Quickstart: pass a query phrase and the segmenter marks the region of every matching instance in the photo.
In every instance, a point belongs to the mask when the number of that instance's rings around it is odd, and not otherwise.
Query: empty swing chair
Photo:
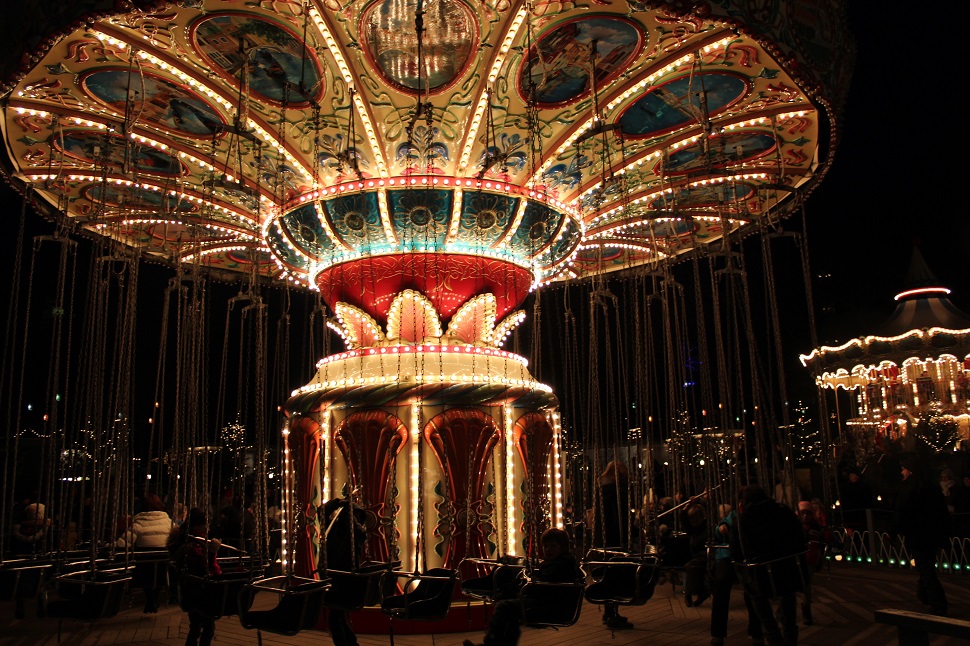
[[[610,603],[620,606],[643,606],[653,595],[660,574],[661,562],[655,550],[649,549],[641,554],[628,554],[602,550],[597,554],[602,560],[587,560],[585,564],[592,571],[595,581],[586,587],[585,598],[591,603],[602,605]]]
[[[248,630],[256,629],[258,643],[262,645],[262,632],[291,636],[315,627],[319,618],[326,592],[330,586],[330,581],[326,579],[320,580],[288,575],[281,575],[262,579],[245,584],[239,593],[238,607],[241,625]],[[257,595],[261,592],[277,594],[278,600],[274,608],[252,610]]]
[[[0,564],[0,601],[14,601],[16,605],[15,614],[17,618],[24,618],[24,606],[27,600],[36,600],[38,604],[38,614],[42,613],[43,601],[43,587],[52,568],[52,562],[48,560],[22,559],[16,559]]]
[[[394,644],[393,620],[427,621],[431,622],[443,620],[449,612],[458,574],[456,570],[441,568],[431,568],[422,573],[408,573],[394,572],[389,574],[397,579],[404,578],[400,593],[385,597],[381,603],[382,612],[390,618],[390,634],[391,644]]]
[[[47,603],[46,610],[47,614],[58,619],[58,642],[60,642],[62,623],[64,619],[93,622],[117,616],[131,578],[128,567],[102,570],[92,569],[69,573],[56,578],[55,583],[59,598]]]

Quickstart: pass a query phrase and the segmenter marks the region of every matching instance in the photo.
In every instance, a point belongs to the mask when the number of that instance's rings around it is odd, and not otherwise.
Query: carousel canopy
[[[834,155],[838,118],[853,58],[840,0],[765,6],[744,2],[696,3],[643,2],[593,3],[426,0],[273,0],[87,1],[68,3],[47,0],[6,7],[7,50],[23,54],[4,61],[6,80],[0,125],[6,146],[5,175],[48,213],[78,230],[120,241],[147,259],[201,264],[216,270],[254,273],[320,289],[329,303],[348,302],[383,322],[396,293],[416,288],[445,319],[476,293],[493,293],[500,318],[541,283],[642,265],[718,242],[724,234],[782,217],[824,177]]]

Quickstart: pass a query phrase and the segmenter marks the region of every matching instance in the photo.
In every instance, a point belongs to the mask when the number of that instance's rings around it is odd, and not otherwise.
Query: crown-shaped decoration
[[[514,311],[496,325],[497,304],[494,295],[487,293],[476,296],[463,304],[450,320],[447,331],[443,333],[440,318],[429,298],[414,290],[404,290],[396,295],[388,311],[388,320],[386,334],[375,319],[358,307],[339,301],[335,307],[336,318],[328,321],[328,326],[340,335],[349,349],[410,344],[471,345],[487,347],[501,347],[511,331],[525,319],[525,312],[521,310]]]

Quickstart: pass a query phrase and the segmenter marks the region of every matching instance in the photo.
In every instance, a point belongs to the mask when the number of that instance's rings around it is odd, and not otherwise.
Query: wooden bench
[[[875,621],[883,624],[896,626],[898,630],[898,645],[903,646],[929,646],[929,634],[960,638],[970,641],[970,621],[955,619],[941,616],[896,609],[875,610]]]

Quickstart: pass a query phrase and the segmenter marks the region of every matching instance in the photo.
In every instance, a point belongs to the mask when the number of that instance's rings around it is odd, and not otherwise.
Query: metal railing
[[[905,539],[891,532],[869,529],[860,531],[845,527],[831,527],[829,539],[826,543],[826,560],[829,565],[840,563],[860,563],[881,566],[913,568],[916,564],[906,548]],[[944,573],[965,574],[970,573],[970,538],[955,536],[950,538],[948,546],[940,550],[937,557],[937,568]],[[869,527],[872,528],[871,513]]]

